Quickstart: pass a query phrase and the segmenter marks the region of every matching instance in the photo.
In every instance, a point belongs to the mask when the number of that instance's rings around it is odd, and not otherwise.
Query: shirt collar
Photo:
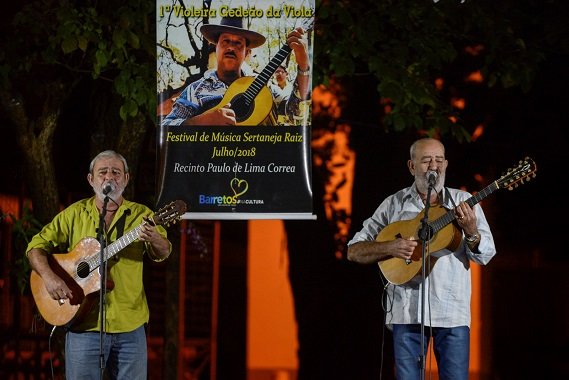
[[[404,193],[403,197],[403,201],[412,200],[420,204],[424,203],[423,202],[420,194],[417,190],[415,183],[413,185],[407,188]],[[440,204],[444,207],[448,209],[454,208],[453,201],[450,197],[451,197],[450,193],[445,186],[438,194],[439,200],[441,201]]]

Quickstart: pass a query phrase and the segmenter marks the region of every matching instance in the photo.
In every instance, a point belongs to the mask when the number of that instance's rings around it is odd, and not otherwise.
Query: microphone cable
[[[50,364],[51,378],[53,380],[55,380],[54,371],[53,359],[51,343],[53,335],[57,327],[58,326],[53,326],[53,327],[49,336],[48,343],[49,360]]]
[[[381,299],[381,303],[383,312],[382,335],[381,347],[380,352],[380,375],[379,380],[382,380],[383,376],[383,366],[385,358],[385,338],[386,330],[387,314],[391,312],[393,304],[393,294],[390,296],[388,292],[390,288],[389,286],[390,284],[387,280],[386,282],[384,278],[381,274],[380,277],[383,283],[383,287]],[[392,294],[394,291],[394,285],[391,288]]]

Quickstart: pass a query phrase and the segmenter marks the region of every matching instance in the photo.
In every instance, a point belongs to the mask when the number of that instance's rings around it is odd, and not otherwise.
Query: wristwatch
[[[471,244],[476,242],[480,239],[480,235],[476,233],[472,235],[466,235],[465,238],[466,242]]]
[[[301,66],[297,66],[297,71],[298,75],[305,76],[309,76],[310,74],[310,68],[309,66],[307,70],[303,70],[299,67]]]

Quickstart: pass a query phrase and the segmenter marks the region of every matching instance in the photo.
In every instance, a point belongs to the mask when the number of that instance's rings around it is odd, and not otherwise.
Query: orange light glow
[[[288,276],[288,259],[286,241],[286,235],[282,221],[249,220],[247,287],[248,291],[247,318],[247,366],[249,379],[259,379],[258,373],[271,372],[275,375],[282,372],[295,372],[298,367],[297,351],[298,351],[297,328],[294,312],[294,304]]]
[[[480,124],[476,127],[476,128],[472,134],[471,139],[472,141],[476,141],[482,135],[484,131],[484,125]]]
[[[484,46],[479,44],[478,45],[470,46],[469,46],[465,48],[465,52],[470,55],[475,56],[479,55],[484,49]]]
[[[463,98],[452,98],[451,100],[451,104],[454,108],[462,110],[465,108],[465,99]]]
[[[20,202],[18,198],[14,196],[6,195],[0,195],[0,210],[4,213],[13,215],[15,217],[20,217]],[[11,218],[4,219],[9,223],[12,222]]]
[[[435,88],[440,91],[443,88],[444,84],[444,79],[442,78],[437,78],[434,83],[435,83]]]
[[[389,114],[392,110],[392,103],[390,99],[386,98],[381,98],[379,102],[382,107],[383,105],[384,112],[385,114]]]
[[[353,181],[353,176],[355,161],[355,154],[349,147],[349,142],[350,126],[346,124],[336,126],[335,133],[328,132],[321,135],[311,143],[314,150],[323,150],[327,146],[331,146],[331,155],[325,163],[315,154],[315,165],[320,165],[325,164],[328,172],[330,173],[329,179],[325,186],[326,190],[325,203],[326,216],[328,220],[332,220],[335,214],[339,212],[351,215],[351,200]],[[339,233],[344,234],[348,234],[349,226],[338,226]]]
[[[471,263],[472,292],[471,301],[471,331],[470,354],[470,366],[469,370],[471,374],[480,374],[482,370],[481,350],[482,344],[482,313],[481,274],[481,269],[479,265]]]
[[[312,99],[313,113],[316,115],[324,113],[331,117],[335,119],[339,118],[341,114],[341,109],[338,98],[331,89],[326,87],[323,85],[318,85],[313,91]]]
[[[465,78],[466,83],[467,82],[482,83],[484,79],[482,73],[479,71],[475,71],[471,73]]]

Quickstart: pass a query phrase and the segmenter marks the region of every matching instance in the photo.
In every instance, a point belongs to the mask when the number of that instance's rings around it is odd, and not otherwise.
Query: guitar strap
[[[126,209],[123,213],[119,219],[114,225],[107,233],[107,236],[110,236],[115,228],[117,232],[116,237],[114,241],[118,239],[123,236],[127,216],[131,213],[130,209]]]
[[[453,209],[456,209],[457,206],[456,205],[447,187],[444,187],[445,192],[445,196],[449,198],[447,199],[450,199],[450,201],[453,207]]]

